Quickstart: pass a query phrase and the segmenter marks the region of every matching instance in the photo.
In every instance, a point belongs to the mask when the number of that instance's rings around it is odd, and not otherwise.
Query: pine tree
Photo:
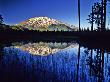
[[[0,16],[0,25],[4,24],[3,23],[3,19],[1,14]]]
[[[79,32],[81,30],[80,25],[80,0],[78,0],[78,12],[79,24]]]

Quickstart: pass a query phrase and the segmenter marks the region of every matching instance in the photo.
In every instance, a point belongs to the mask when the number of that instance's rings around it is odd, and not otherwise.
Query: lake
[[[0,82],[110,82],[110,58],[109,47],[92,47],[96,45],[97,44],[94,44],[90,43],[91,46],[86,46],[89,44],[87,43],[86,45],[82,45],[82,43],[76,41],[66,42],[46,42],[38,41],[40,42],[34,41],[35,42],[30,41],[24,42],[26,41],[19,42],[21,41],[18,42],[13,42],[1,43],[0,46]]]

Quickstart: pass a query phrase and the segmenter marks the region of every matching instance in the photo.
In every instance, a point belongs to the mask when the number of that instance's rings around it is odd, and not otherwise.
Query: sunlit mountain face
[[[33,30],[46,31],[62,31],[60,30],[65,31],[76,31],[77,29],[78,28],[72,25],[70,25],[66,23],[62,22],[58,20],[53,19],[48,17],[33,17],[35,18],[31,18],[18,24],[13,27],[13,29],[17,29],[21,28],[19,29],[25,28],[29,30]]]
[[[19,45],[15,43],[14,46],[14,48],[22,49],[20,50],[26,51],[33,55],[36,55],[47,56],[47,55],[56,53],[62,50],[65,50],[71,48],[77,47],[79,45],[76,43],[48,43],[41,42],[37,43],[31,43]]]

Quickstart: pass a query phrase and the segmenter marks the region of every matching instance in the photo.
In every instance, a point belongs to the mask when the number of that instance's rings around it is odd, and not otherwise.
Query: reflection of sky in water
[[[93,71],[95,70],[93,69],[92,73],[94,74],[90,75],[90,67],[91,66],[87,65],[87,59],[88,59],[90,55],[90,50],[88,53],[87,49],[86,49],[82,47],[81,50],[80,58],[79,63],[79,67],[78,67],[77,68],[78,56],[78,46],[75,47],[66,49],[64,49],[53,54],[47,55],[49,56],[32,55],[28,52],[22,51],[22,50],[11,47],[5,47],[3,53],[4,53],[2,58],[1,61],[0,67],[1,75],[5,77],[7,77],[7,76],[12,79],[14,78],[20,82],[21,82],[21,80],[25,82],[31,82],[29,81],[38,82],[76,82],[78,76],[78,81],[81,82],[97,82],[99,76],[96,76]],[[110,78],[108,74],[109,72],[108,67],[110,70],[110,58],[108,54],[108,58],[107,60],[107,55],[105,52],[104,57],[104,65],[103,70],[100,71],[100,72],[104,78],[104,82],[109,82],[110,80],[109,80]],[[96,51],[93,51],[93,57],[92,55],[93,61],[93,65],[95,65],[96,61]],[[99,66],[94,66],[94,68],[97,68]],[[77,73],[78,70],[78,75]],[[79,68],[79,70],[77,69]]]

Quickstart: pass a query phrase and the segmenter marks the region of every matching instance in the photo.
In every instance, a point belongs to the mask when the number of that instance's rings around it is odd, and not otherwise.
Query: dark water
[[[0,53],[0,82],[110,82],[110,57],[109,52],[102,48],[101,49],[97,48],[99,49],[94,48],[94,49],[86,47],[80,46],[80,44],[74,42],[68,43],[51,43],[53,42],[43,44],[44,42],[41,44],[36,42],[38,46],[42,46],[45,45],[51,48],[52,49],[57,49],[57,51],[53,53],[50,53],[44,56],[45,55],[33,55],[33,54],[23,50],[19,48],[13,47],[16,45],[12,45],[8,46],[4,45],[1,44]],[[22,46],[26,44],[19,43],[15,44]],[[36,45],[36,44],[32,44],[35,45]],[[25,43],[27,44],[29,43]],[[40,48],[42,47],[39,47]],[[58,50],[59,49],[61,50]]]

